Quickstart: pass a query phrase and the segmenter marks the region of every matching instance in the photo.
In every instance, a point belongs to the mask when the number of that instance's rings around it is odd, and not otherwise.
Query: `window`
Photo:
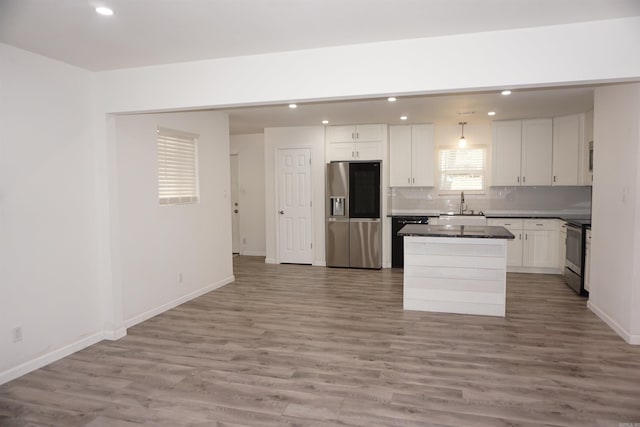
[[[197,203],[199,199],[197,156],[197,141],[198,135],[158,127],[157,132],[158,185],[159,203],[165,205]]]
[[[483,192],[485,181],[486,148],[482,147],[470,147],[468,148],[441,148],[439,151],[439,184],[440,192],[467,191]]]

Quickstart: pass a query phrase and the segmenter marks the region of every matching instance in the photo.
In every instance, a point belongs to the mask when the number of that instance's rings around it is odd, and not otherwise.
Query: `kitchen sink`
[[[481,212],[476,213],[474,212],[468,212],[470,213],[456,214],[441,214],[439,217],[438,224],[443,225],[486,225],[487,223],[486,216]]]

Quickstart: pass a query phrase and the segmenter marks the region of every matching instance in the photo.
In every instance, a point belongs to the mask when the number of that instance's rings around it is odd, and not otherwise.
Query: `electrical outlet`
[[[12,329],[12,337],[13,343],[17,343],[22,341],[23,339],[22,327],[20,326],[19,326]]]
[[[182,272],[179,272],[178,275],[178,282],[180,285],[183,281],[183,277]]]

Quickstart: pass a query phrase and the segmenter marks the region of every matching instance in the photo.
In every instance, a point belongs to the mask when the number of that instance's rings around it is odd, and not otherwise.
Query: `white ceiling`
[[[286,0],[0,0],[0,42],[94,71],[235,56],[359,43],[560,24],[640,15],[640,0]],[[290,110],[285,106],[263,106],[228,110],[232,134],[262,132],[264,127],[318,125],[323,118],[332,123],[401,123],[399,115],[409,115],[408,123],[430,122],[454,124],[462,120],[471,123],[489,120],[486,111],[496,110],[495,119],[546,117],[590,110],[593,105],[593,90],[582,88],[521,90],[506,98],[496,93],[483,93],[401,98],[392,104],[383,99],[301,104],[297,110]],[[104,17],[95,13],[94,6],[105,5],[114,9],[114,16]],[[476,112],[461,116],[458,112]]]
[[[508,96],[503,96],[498,92],[465,93],[431,96],[398,97],[396,102],[388,102],[386,98],[336,102],[298,104],[298,108],[292,110],[285,105],[253,107],[223,110],[230,115],[230,134],[262,133],[264,127],[275,127],[320,125],[323,119],[329,120],[331,125],[377,123],[399,124],[422,123],[455,124],[462,121],[474,124],[497,120],[550,117],[588,111],[593,108],[593,87],[574,87],[566,88],[515,90]],[[491,117],[486,114],[491,110],[497,114]],[[400,120],[401,115],[405,115],[409,118],[405,121]]]
[[[14,46],[94,71],[224,57],[360,43],[560,24],[635,16],[640,15],[640,1],[636,0],[225,0],[0,0],[0,42]],[[116,13],[110,17],[97,16],[93,8],[99,5],[110,6]]]

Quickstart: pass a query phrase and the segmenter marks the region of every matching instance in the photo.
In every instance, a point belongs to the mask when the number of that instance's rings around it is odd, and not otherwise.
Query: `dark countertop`
[[[514,235],[505,228],[500,226],[454,225],[438,225],[416,224],[408,224],[399,229],[398,236],[412,236],[435,237],[468,238],[507,239],[514,239]]]
[[[590,227],[591,223],[591,219],[582,219],[569,218],[564,220],[569,224],[579,227]]]
[[[490,211],[484,213],[486,218],[506,218],[529,219],[559,219],[579,226],[590,227],[591,223],[591,218],[589,214],[566,213],[558,212],[554,213],[544,212],[502,212]],[[439,217],[440,213],[426,212],[424,214],[410,213],[401,214],[395,213],[386,215],[389,217],[408,218],[417,217]]]

